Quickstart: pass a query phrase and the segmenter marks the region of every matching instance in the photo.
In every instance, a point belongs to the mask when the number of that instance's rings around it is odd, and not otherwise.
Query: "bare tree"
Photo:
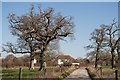
[[[108,37],[108,45],[109,43],[108,47],[110,48],[111,55],[112,57],[111,64],[113,69],[114,65],[114,63],[115,59],[114,61],[115,54],[115,50],[117,46],[118,42],[120,39],[118,38],[117,40],[116,35],[116,34],[120,29],[119,27],[118,29],[117,22],[116,23],[114,19],[113,22],[111,25],[106,25],[106,31],[107,29],[106,33]]]
[[[51,41],[56,40],[63,40],[63,38],[69,36],[67,37],[72,37],[73,35],[73,31],[74,25],[72,19],[72,17],[69,17],[65,16],[65,17],[60,14],[56,14],[55,15],[54,10],[53,8],[49,8],[44,10],[40,9],[42,8],[38,6],[39,13],[35,13],[34,8],[34,6],[33,5],[29,13],[25,15],[19,16],[14,15],[16,14],[10,14],[9,17],[10,27],[12,35],[14,35],[18,37],[18,39],[22,40],[23,41],[28,45],[29,45],[29,47],[30,53],[34,52],[37,44],[38,45],[40,46],[37,46],[37,49],[39,49],[40,63],[40,69],[38,70],[41,70],[43,65],[44,60],[44,56],[46,52],[48,46]]]
[[[20,53],[21,54],[30,53],[30,62],[29,71],[31,68],[33,57],[33,48],[30,43],[29,45],[27,42],[28,41],[24,41],[21,39],[19,39],[18,44],[14,45],[12,43],[8,42],[9,43],[4,44],[2,48],[3,48],[3,53],[4,51],[8,53],[12,52],[12,53],[16,54]]]
[[[93,44],[91,45],[86,46],[87,49],[91,49],[95,50],[92,52],[93,56],[95,56],[95,69],[97,67],[98,59],[99,54],[100,50],[104,47],[103,44],[104,43],[106,39],[105,32],[106,32],[105,29],[104,24],[103,26],[102,24],[100,29],[95,29],[95,31],[91,33],[91,38],[89,39],[93,41]]]
[[[115,56],[115,50],[117,50],[118,56],[118,60],[119,58],[119,50],[118,52],[119,48],[119,44],[118,46],[120,39],[118,36],[117,38],[117,32],[120,31],[120,29],[117,24],[117,21],[116,23],[114,19],[113,22],[111,25],[103,25],[103,30],[102,35],[98,30],[97,32],[99,33],[95,34],[95,32],[91,33],[93,34],[93,37],[90,38],[95,41],[96,45],[96,47],[95,47],[92,45],[87,46],[87,48],[95,48],[96,49],[95,54],[95,55],[92,53],[93,56],[96,56],[95,63],[96,66],[98,64],[96,64],[98,60],[97,58],[100,48],[101,50],[103,46],[104,47],[103,50],[107,50],[106,49],[110,51],[111,55],[111,59],[112,57],[111,61],[112,69],[114,67],[114,63],[115,59],[114,60]],[[91,55],[90,53],[89,55]],[[97,36],[94,36],[95,35]],[[119,63],[119,60],[118,61]]]
[[[109,51],[104,51],[106,50],[102,51],[101,51],[98,58],[99,62],[98,60],[99,64],[104,65],[108,66],[106,65],[112,65],[110,64],[111,60],[111,55]]]
[[[14,60],[16,57],[12,54],[10,54],[7,56],[6,57],[2,62],[2,66],[7,68],[14,67],[14,63],[15,65]]]
[[[119,36],[117,44],[117,48],[118,60],[117,59],[118,63],[117,66],[120,70],[120,38]]]

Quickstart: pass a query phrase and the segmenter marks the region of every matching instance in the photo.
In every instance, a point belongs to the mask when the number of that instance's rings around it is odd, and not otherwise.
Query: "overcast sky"
[[[34,4],[36,8],[39,3],[42,7],[44,9],[48,7],[51,7],[55,9],[55,13],[60,13],[65,16],[72,16],[75,24],[75,40],[73,40],[71,41],[70,39],[66,38],[67,41],[60,41],[60,50],[65,54],[67,54],[73,56],[74,58],[81,57],[85,57],[87,52],[84,48],[87,45],[93,43],[89,41],[91,31],[92,33],[94,29],[99,28],[100,25],[103,24],[111,24],[113,19],[115,18],[117,21],[118,17],[118,3],[116,2],[82,2],[76,2],[72,3],[68,2],[60,2],[62,3],[54,2],[55,3],[50,2],[44,3],[46,2],[40,2],[32,3],[26,2],[20,3],[22,2],[16,3],[10,2],[8,3],[2,3],[2,44],[6,44],[4,43],[9,42],[15,43],[16,42],[16,38],[13,36],[11,34],[8,26],[9,26],[8,20],[7,17],[9,13],[15,13],[17,15],[22,15],[27,14],[32,4]],[[6,54],[2,55],[5,56]]]

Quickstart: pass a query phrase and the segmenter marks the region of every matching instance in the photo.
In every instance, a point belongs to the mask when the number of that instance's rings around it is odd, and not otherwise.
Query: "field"
[[[30,70],[27,68],[23,68],[22,71],[22,78],[36,78],[43,77],[44,76],[43,71],[38,71],[38,68],[33,69],[35,70]],[[7,78],[11,79],[10,78],[12,79],[13,78],[17,79],[15,78],[19,78],[19,68],[12,68],[14,69],[11,68],[9,69],[3,69],[2,72],[2,80],[7,79],[5,78],[9,79]],[[47,73],[45,74],[49,73],[47,74],[52,73],[53,74],[55,70],[59,69],[56,67],[48,67],[47,69]]]

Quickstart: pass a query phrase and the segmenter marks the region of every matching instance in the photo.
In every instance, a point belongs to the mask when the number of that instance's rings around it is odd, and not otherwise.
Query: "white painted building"
[[[58,56],[58,65],[61,65],[65,63],[63,62],[71,62],[73,66],[74,65],[80,65],[80,63],[75,59],[68,55],[62,55],[64,54]]]

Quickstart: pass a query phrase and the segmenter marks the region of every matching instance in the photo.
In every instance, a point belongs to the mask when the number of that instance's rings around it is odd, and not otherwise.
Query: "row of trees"
[[[26,53],[30,53],[30,67],[31,69],[32,59],[33,59],[35,54],[33,53],[37,52],[40,58],[39,63],[40,63],[40,67],[39,70],[42,70],[42,66],[44,61],[45,61],[45,57],[43,57],[47,54],[46,52],[48,51],[48,47],[50,44],[60,40],[63,40],[63,38],[68,36],[69,37],[73,37],[73,32],[74,24],[72,18],[73,17],[62,16],[61,14],[57,14],[55,13],[53,8],[42,9],[39,5],[36,12],[35,13],[35,8],[36,7],[32,6],[28,14],[23,15],[21,16],[17,16],[14,14],[9,14],[8,19],[9,19],[10,27],[9,25],[10,29],[12,35],[17,36],[17,44],[13,45],[12,43],[8,43],[4,45],[3,50],[3,51],[15,53],[22,53],[22,54]]]
[[[12,54],[7,55],[6,57],[1,59],[2,63],[2,67],[5,68],[14,68],[17,67],[15,68],[20,67],[29,67],[30,63],[30,56],[29,55],[25,55],[20,57],[17,57]],[[57,64],[57,58],[56,59],[55,55],[57,56],[57,54],[54,54],[51,53],[46,56],[46,60],[47,66],[56,66]],[[35,58],[37,61],[35,65],[36,66],[38,67],[39,66],[38,62],[39,64],[39,56],[35,56]]]
[[[30,57],[28,56],[16,57],[12,54],[7,55],[5,58],[2,58],[2,67],[4,68],[8,68],[21,67],[21,66],[24,67],[28,67],[29,65],[29,63]]]
[[[112,69],[115,65],[114,61],[115,62],[116,61],[119,65],[120,63],[120,53],[119,51],[120,47],[120,43],[119,45],[120,41],[120,37],[118,37],[119,34],[118,33],[120,30],[120,28],[115,20],[113,20],[112,24],[108,25],[102,24],[99,29],[95,29],[91,34],[90,42],[91,41],[93,41],[92,45],[89,45],[85,47],[89,50],[93,50],[89,52],[91,53],[89,53],[86,55],[90,58],[93,58],[95,61],[95,69],[97,66],[99,61],[111,61],[111,63]]]

